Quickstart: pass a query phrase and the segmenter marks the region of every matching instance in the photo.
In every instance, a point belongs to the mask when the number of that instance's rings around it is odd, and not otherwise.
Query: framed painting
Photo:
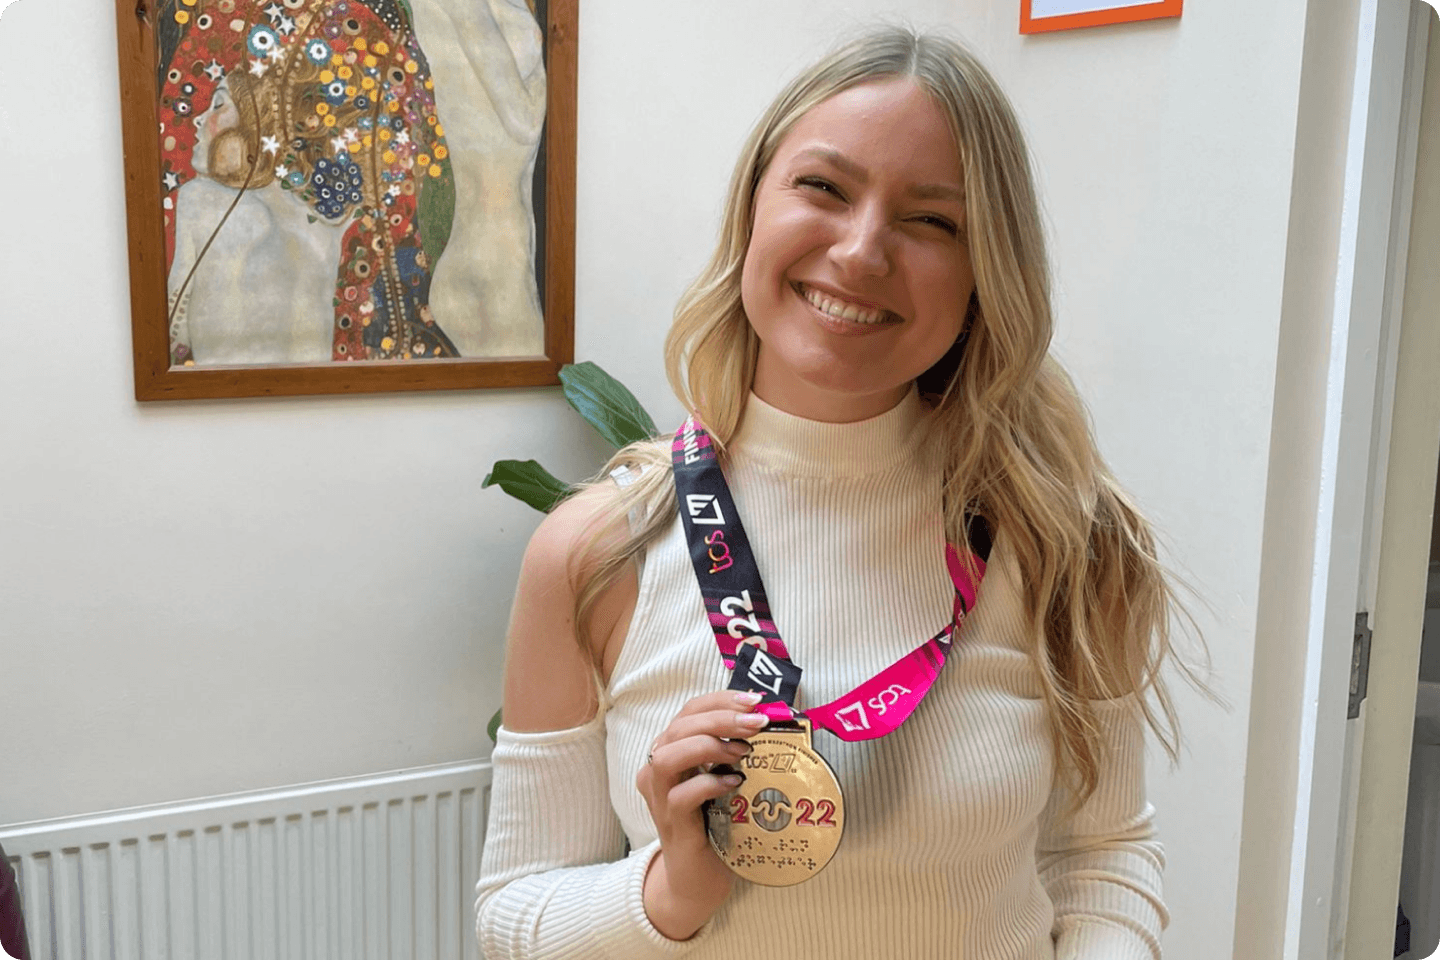
[[[1183,0],[1021,0],[1021,34],[1031,34],[1119,23],[1181,16]]]
[[[575,105],[578,0],[138,0],[117,0],[136,398],[152,400],[554,385],[573,352]]]

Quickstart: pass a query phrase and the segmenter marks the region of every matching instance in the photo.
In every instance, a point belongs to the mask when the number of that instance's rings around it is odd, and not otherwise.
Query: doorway
[[[1424,960],[1433,956],[1440,947],[1440,482],[1437,485],[1427,570],[1425,610],[1423,623],[1400,880],[1395,955],[1404,960]]]
[[[1356,651],[1368,648],[1368,669],[1358,671],[1364,695],[1359,717],[1352,722],[1353,760],[1346,775],[1354,798],[1341,822],[1342,856],[1337,887],[1343,894],[1332,931],[1332,955],[1357,960],[1397,956],[1418,960],[1430,957],[1440,939],[1440,892],[1440,847],[1440,689],[1440,612],[1428,613],[1436,549],[1437,464],[1440,459],[1440,269],[1440,115],[1440,31],[1433,8],[1412,2],[1405,107],[1411,120],[1401,125],[1388,270],[1392,285],[1387,293],[1388,350],[1394,365],[1382,375],[1373,401],[1376,425],[1368,485],[1370,503],[1359,595]],[[1422,659],[1422,638],[1429,640],[1432,651]],[[1405,917],[1397,924],[1397,900]],[[1407,826],[1407,804],[1415,815]]]

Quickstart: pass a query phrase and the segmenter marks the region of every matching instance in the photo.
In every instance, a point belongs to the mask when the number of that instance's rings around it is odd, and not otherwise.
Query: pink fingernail
[[[722,783],[732,788],[740,785],[743,781],[743,776],[736,774],[731,774],[721,778]]]
[[[749,691],[736,693],[736,701],[742,704],[752,706],[757,704],[763,699],[763,695],[757,692]]]

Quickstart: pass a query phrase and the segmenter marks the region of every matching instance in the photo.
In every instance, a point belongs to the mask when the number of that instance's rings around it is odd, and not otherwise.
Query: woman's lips
[[[870,304],[849,299],[817,288],[804,283],[796,283],[795,290],[819,315],[833,323],[845,324],[866,328],[880,328],[899,321],[898,317],[891,312]]]

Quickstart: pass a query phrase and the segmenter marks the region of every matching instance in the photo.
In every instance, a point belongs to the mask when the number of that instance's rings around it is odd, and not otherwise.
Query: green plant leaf
[[[492,742],[497,742],[498,734],[498,729],[502,722],[502,710],[497,710],[487,725],[487,733]]]
[[[504,460],[495,462],[491,471],[482,482],[482,487],[497,485],[506,493],[547,514],[570,491],[570,486],[557,479],[535,460],[520,461],[512,460]]]
[[[654,437],[657,431],[652,418],[629,390],[592,361],[564,366],[559,373],[566,399],[607,441],[618,448],[633,442]]]

